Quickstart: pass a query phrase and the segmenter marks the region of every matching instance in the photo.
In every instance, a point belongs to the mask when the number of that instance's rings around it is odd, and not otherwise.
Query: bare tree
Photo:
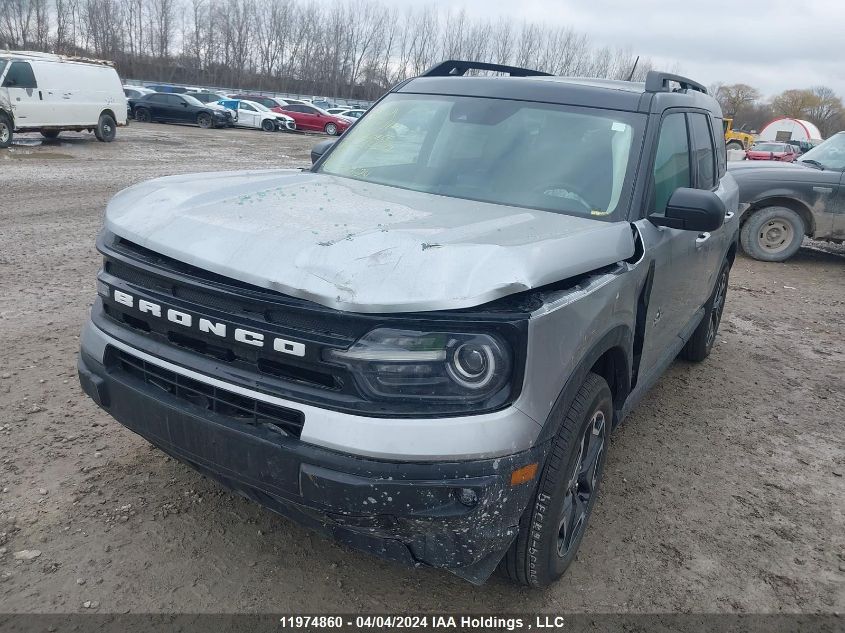
[[[723,112],[726,116],[735,116],[738,111],[747,106],[759,100],[761,95],[757,89],[743,83],[739,83],[728,85],[718,85],[714,94],[721,105]]]

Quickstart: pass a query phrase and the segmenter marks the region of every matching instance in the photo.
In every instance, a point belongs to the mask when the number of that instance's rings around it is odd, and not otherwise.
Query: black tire
[[[276,126],[273,121],[269,119],[265,119],[262,123],[262,130],[266,132],[273,132],[276,130]]]
[[[713,348],[725,305],[729,281],[730,265],[726,260],[723,264],[711,295],[706,304],[704,317],[680,353],[680,357],[686,360],[699,363],[708,357]]]
[[[754,258],[763,261],[778,262],[787,260],[795,254],[800,248],[806,229],[800,215],[791,209],[784,207],[773,206],[760,209],[754,212],[744,223],[741,232],[741,244],[745,253]]]
[[[108,114],[101,114],[97,126],[94,130],[95,137],[101,142],[112,142],[116,136],[116,122],[112,116]]]
[[[11,119],[7,114],[0,112],[0,148],[8,148],[12,143],[14,132],[14,128]]]
[[[334,136],[338,134],[338,129],[336,124],[332,123],[327,123],[324,129],[325,133],[330,136]]]
[[[609,434],[612,422],[612,394],[605,380],[596,374],[589,373],[565,415],[545,463],[533,500],[522,516],[519,534],[499,566],[500,573],[520,584],[535,587],[547,587],[563,574],[574,558],[584,534],[597,496],[607,453]],[[590,458],[586,472],[583,458]]]
[[[43,137],[49,139],[56,139],[59,135],[61,131],[59,130],[46,129],[42,129],[40,132]]]
[[[728,150],[743,150],[745,149],[742,143],[738,141],[732,141],[727,143],[726,148]]]
[[[204,112],[200,112],[197,117],[197,123],[201,128],[206,129],[211,128],[213,124],[213,120],[211,115]]]
[[[134,117],[136,121],[146,123],[151,122],[152,117],[150,112],[148,109],[141,107],[136,107],[134,111]]]

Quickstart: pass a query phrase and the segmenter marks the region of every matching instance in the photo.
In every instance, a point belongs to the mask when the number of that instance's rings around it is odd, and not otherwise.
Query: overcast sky
[[[588,34],[595,44],[630,47],[633,53],[652,58],[657,66],[671,67],[676,61],[682,73],[704,84],[742,82],[755,86],[768,97],[785,89],[827,85],[845,97],[845,0],[390,0],[392,4],[415,6],[431,3],[455,10],[464,7],[469,15],[483,17],[510,16],[519,21],[525,20],[566,26]]]

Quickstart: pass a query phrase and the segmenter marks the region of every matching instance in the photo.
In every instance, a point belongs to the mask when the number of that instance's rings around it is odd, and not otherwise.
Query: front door
[[[654,270],[646,314],[642,353],[639,370],[641,376],[659,367],[678,351],[679,336],[687,330],[703,301],[702,290],[704,269],[707,264],[707,255],[698,232],[656,226],[644,217],[635,223],[644,243],[644,252],[652,254]],[[659,140],[652,169],[652,186],[651,203],[643,215],[663,213],[672,194],[677,188],[694,186],[694,166],[690,150],[690,136],[687,126],[686,114],[682,112],[671,112],[662,119]]]
[[[14,118],[15,127],[20,128],[39,127],[49,124],[48,105],[43,99],[43,95],[39,90],[33,70],[29,62],[21,61],[11,61],[3,81],[2,87],[6,90]]]
[[[260,116],[255,107],[250,104],[241,101],[239,106],[238,113],[239,124],[248,127],[260,127]]]

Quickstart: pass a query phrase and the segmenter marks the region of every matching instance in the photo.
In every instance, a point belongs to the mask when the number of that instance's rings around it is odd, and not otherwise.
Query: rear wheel
[[[207,129],[212,127],[212,118],[210,114],[206,113],[200,113],[197,117],[197,124],[202,128]]]
[[[99,119],[97,126],[94,130],[95,137],[102,142],[112,142],[116,136],[116,123],[113,117],[108,114],[102,114]]]
[[[742,143],[738,141],[732,141],[727,143],[726,148],[729,150],[743,150],[745,149]]]
[[[48,139],[55,139],[60,135],[60,130],[42,129],[40,132],[42,136]]]
[[[325,126],[324,130],[327,135],[333,136],[337,135],[338,131],[338,130],[337,126],[333,123],[329,123]]]
[[[564,573],[574,558],[585,532],[597,496],[606,458],[613,411],[611,392],[605,380],[596,374],[589,373],[574,399],[562,422],[547,459],[532,503],[523,515],[518,536],[500,565],[500,571],[516,583],[542,588],[552,583]]]
[[[700,323],[682,350],[680,356],[686,360],[696,362],[702,361],[708,357],[713,348],[725,305],[728,286],[730,267],[729,262],[726,261],[720,270],[715,288],[705,307],[705,314]]]
[[[0,148],[6,148],[11,145],[13,137],[13,125],[9,116],[4,113],[0,112]]]
[[[145,108],[135,108],[134,117],[136,121],[143,122],[151,122],[151,114],[149,110]]]
[[[265,119],[262,123],[262,130],[266,132],[271,132],[275,131],[276,127],[273,121],[269,119]]]
[[[753,213],[744,223],[741,232],[741,242],[744,252],[757,260],[778,262],[787,260],[797,252],[801,245],[805,231],[805,227],[802,219],[796,212],[789,208],[772,206],[761,209]]]

